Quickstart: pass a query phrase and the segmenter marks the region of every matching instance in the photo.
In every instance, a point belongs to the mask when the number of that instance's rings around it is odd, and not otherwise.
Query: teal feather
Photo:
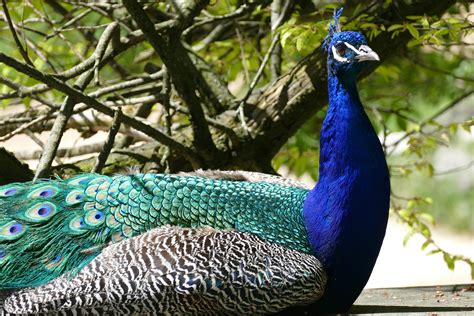
[[[144,174],[110,177],[87,173],[64,181],[59,179],[34,183],[17,183],[0,188],[0,288],[11,288],[41,285],[68,271],[78,271],[98,255],[103,247],[126,238],[136,236],[153,228],[168,224],[189,227],[211,226],[218,229],[235,228],[243,232],[251,232],[269,241],[310,254],[310,248],[308,243],[301,213],[307,190],[302,188],[259,182],[224,180],[194,176],[158,174]],[[9,231],[15,224],[14,235]],[[262,221],[269,224],[261,226]]]

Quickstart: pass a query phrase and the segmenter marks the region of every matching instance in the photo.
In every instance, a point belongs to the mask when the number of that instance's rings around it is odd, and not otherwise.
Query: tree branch
[[[34,180],[40,178],[47,177],[50,173],[52,164],[69,119],[73,112],[74,107],[77,103],[77,99],[69,95],[64,101],[55,120],[40,160],[36,171]],[[100,60],[103,56],[108,44],[118,29],[118,22],[113,22],[103,31],[93,55],[96,61],[96,67],[80,76],[75,85],[78,90],[83,91],[97,73],[95,69],[98,68]]]
[[[209,161],[221,156],[212,139],[201,104],[206,103],[199,97],[206,96],[213,96],[213,94],[191,60],[188,54],[179,40],[182,29],[188,25],[194,16],[209,1],[177,1],[173,2],[179,10],[180,21],[170,22],[169,27],[161,32],[155,32],[153,24],[148,17],[140,4],[133,0],[124,0],[123,3],[131,16],[147,37],[150,43],[161,58],[167,68],[176,91],[185,102],[189,110],[193,127],[195,148]],[[215,97],[211,97],[210,100],[217,111],[221,106]],[[197,88],[200,92],[199,96],[195,93]],[[188,2],[194,4],[194,6],[188,4]]]
[[[114,111],[95,99],[83,93],[79,90],[70,86],[51,75],[45,74],[30,66],[20,62],[0,52],[0,62],[1,62],[33,78],[46,84],[51,87],[60,91],[71,97],[76,98],[78,102],[81,102],[94,109],[108,116],[113,117],[114,115]],[[191,164],[197,168],[201,167],[202,164],[197,154],[190,148],[185,146],[169,137],[158,130],[144,123],[123,114],[122,121],[123,123],[130,126],[135,129],[144,133],[165,145],[173,147],[178,152],[184,156]]]
[[[65,99],[59,110],[58,114],[50,131],[50,134],[37,167],[34,180],[47,177],[50,173],[52,164],[56,155],[56,153],[63,135],[68,121],[73,112],[75,106],[78,101],[74,98],[68,95]],[[79,90],[83,91],[93,78],[93,71],[89,71],[80,76],[75,85]]]

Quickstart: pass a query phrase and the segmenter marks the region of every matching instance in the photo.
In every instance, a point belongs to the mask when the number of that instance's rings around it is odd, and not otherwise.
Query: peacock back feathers
[[[285,183],[274,183],[248,177],[230,177],[218,179],[208,173],[186,175],[142,174],[110,177],[93,174],[84,174],[65,181],[61,180],[41,181],[34,183],[16,183],[0,188],[0,288],[11,288],[42,285],[67,271],[78,271],[96,257],[104,247],[112,243],[134,236],[163,225],[175,225],[186,227],[210,226],[218,229],[235,228],[243,232],[251,232],[265,239],[306,253],[310,252],[302,217],[303,203],[308,190]]]

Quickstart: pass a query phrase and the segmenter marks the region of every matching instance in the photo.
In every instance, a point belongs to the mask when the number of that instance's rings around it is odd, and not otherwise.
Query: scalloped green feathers
[[[101,249],[109,244],[140,234],[153,228],[168,224],[188,227],[211,226],[218,229],[233,228],[256,234],[265,239],[304,252],[310,252],[301,211],[308,190],[299,188],[267,183],[213,179],[195,176],[183,176],[160,174],[144,174],[109,177],[93,174],[84,174],[66,181],[60,180],[42,181],[34,183],[16,183],[0,188],[0,288],[35,286],[45,283],[67,271],[78,271],[100,253]]]

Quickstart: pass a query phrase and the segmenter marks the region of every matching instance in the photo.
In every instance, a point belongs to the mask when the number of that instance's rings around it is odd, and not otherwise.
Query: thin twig
[[[471,90],[464,93],[428,117],[420,122],[419,125],[419,131],[427,124],[435,119],[450,109],[455,106],[461,101],[469,96],[474,93],[474,90]],[[404,135],[396,141],[388,146],[393,148],[392,149],[388,155],[394,154],[393,153],[399,144],[404,140],[415,133],[417,131],[413,130]]]
[[[233,21],[223,21],[210,31],[210,33],[196,44],[192,46],[195,53],[208,48],[211,43],[215,42],[218,38],[222,36],[227,29],[233,24]]]
[[[13,131],[3,136],[0,136],[0,142],[5,141],[18,134],[41,122],[48,119],[52,116],[52,113],[47,113],[49,114],[42,115],[38,117],[35,119],[31,120],[27,123],[19,127]]]
[[[474,165],[474,160],[471,160],[468,164],[461,166],[445,170],[436,172],[432,175],[437,176],[438,176],[450,174],[467,170],[471,169]]]
[[[96,98],[109,93],[115,92],[129,88],[133,88],[147,83],[154,82],[158,79],[162,77],[163,73],[162,71],[158,71],[158,72],[138,78],[122,82],[102,88],[90,93],[89,92],[89,96]]]
[[[286,18],[292,3],[292,0],[286,0],[285,4],[283,8],[279,14],[278,19],[277,18],[274,22],[272,18],[272,27],[271,25],[272,33],[273,33],[282,25]]]
[[[26,42],[27,46],[31,48],[31,49],[44,63],[49,65],[53,72],[55,73],[58,71],[57,70],[52,61],[53,58],[49,58],[43,53],[42,49],[38,46],[32,41],[25,37],[24,40]]]
[[[474,82],[474,78],[466,77],[462,76],[458,76],[454,74],[450,71],[426,64],[417,58],[410,57],[406,59],[417,65],[428,70],[446,75],[452,77],[452,78],[461,80],[469,82]]]
[[[66,28],[75,23],[87,15],[93,10],[90,9],[88,9],[86,10],[75,17],[69,20],[69,21],[59,28],[54,30],[53,34],[47,35],[45,39],[46,40],[47,40],[57,35],[61,32]]]
[[[273,80],[280,76],[281,72],[281,65],[282,61],[281,52],[282,48],[280,42],[272,53],[271,60],[270,69],[272,81]],[[271,24],[276,25],[282,15],[282,10],[283,0],[273,0],[271,7]],[[272,38],[274,37],[276,29],[272,25]],[[289,2],[289,0],[286,1]]]
[[[283,6],[283,0],[273,0],[271,8],[272,12],[271,17],[271,28],[272,40],[277,34],[277,30],[283,23],[287,19],[290,8],[293,1],[291,0],[287,0]],[[282,48],[279,42],[273,51],[272,50],[271,57],[271,62],[270,67],[271,77],[273,81],[281,75],[281,67],[282,59],[281,55],[282,51]]]
[[[59,148],[56,155],[56,158],[72,158],[85,155],[95,154],[103,148],[104,142],[94,142],[94,143],[77,146],[77,145],[66,148]],[[33,150],[29,149],[27,150],[23,150],[15,151],[15,155],[18,159],[25,160],[36,160],[40,158],[42,150],[36,149]]]
[[[164,65],[162,69],[163,73],[162,87],[163,99],[162,103],[165,109],[165,123],[166,131],[169,136],[172,136],[172,127],[171,129],[172,122],[170,105],[171,89],[172,89],[171,84],[171,80],[169,74],[165,65]],[[171,148],[167,146],[161,158],[160,163],[164,166],[166,171],[169,172],[169,163],[168,159],[171,152]]]
[[[162,91],[163,93],[163,100],[162,102],[165,109],[166,114],[165,116],[167,135],[172,136],[171,124],[172,124],[171,120],[170,105],[171,85],[171,81],[165,65],[162,69],[163,73],[163,81],[162,79],[163,85]]]
[[[116,56],[126,51],[131,47],[139,43],[143,42],[146,38],[141,30],[137,30],[128,34],[124,37],[120,38],[120,43],[116,43],[120,45],[118,45],[112,49],[107,50],[100,64],[101,67],[106,64]],[[86,71],[94,66],[95,62],[95,56],[91,56],[79,64],[63,72],[58,74],[57,77],[65,80],[70,79],[79,75]],[[154,31],[159,32],[164,30],[168,28],[172,25],[174,25],[174,21],[166,21],[154,25]]]
[[[58,35],[60,39],[62,39],[69,47],[73,53],[77,56],[79,60],[83,61],[84,57],[77,51],[76,46],[71,43],[63,34],[59,33]],[[42,11],[38,10],[35,6],[30,4],[30,8],[40,17],[41,17],[44,22],[48,24],[51,28],[55,29],[55,23],[45,16]]]
[[[209,18],[205,19],[193,24],[187,29],[183,32],[183,36],[187,36],[189,34],[197,28],[203,26],[207,24],[212,23],[229,20],[235,20],[248,14],[254,11],[256,7],[260,5],[264,7],[269,4],[272,0],[260,0],[256,1],[250,2],[245,2],[238,8],[230,13],[216,16],[209,15]]]
[[[162,95],[149,95],[147,96],[140,97],[134,98],[121,98],[120,100],[112,101],[107,101],[103,102],[105,106],[112,107],[116,107],[121,106],[132,105],[148,103],[153,103],[160,102],[164,99]]]
[[[119,40],[120,33],[119,24],[116,22],[112,22],[104,31],[98,41],[96,50],[95,50],[93,55],[95,60],[93,68],[94,72],[95,83],[98,84],[99,82],[99,75],[100,63],[103,58],[110,41],[115,46]]]
[[[246,57],[244,44],[245,42],[240,32],[238,24],[235,23],[235,30],[238,41],[239,42],[240,52],[242,63],[241,61],[244,70],[245,82],[247,85],[250,81],[250,74],[249,74],[247,58]]]
[[[114,144],[116,136],[120,129],[122,112],[119,107],[115,112],[112,125],[105,143],[100,152],[97,158],[96,164],[92,170],[93,173],[100,173],[104,166],[108,157],[109,156]]]
[[[11,88],[15,90],[13,93],[3,94],[5,95],[0,95],[0,100],[3,99],[7,99],[14,98],[23,97],[22,92],[23,91],[27,88],[18,84],[15,82],[5,77],[0,77],[0,83],[2,83]],[[55,104],[35,94],[30,94],[31,98],[36,100],[41,103],[46,105],[51,108],[59,108]]]
[[[11,32],[16,45],[25,62],[32,66],[33,66],[33,64],[28,55],[28,54],[22,45],[16,33],[15,28],[12,21],[7,7],[6,0],[2,0],[2,4],[4,15],[6,19]]]
[[[242,100],[241,100],[237,109],[238,114],[243,128],[246,132],[249,132],[249,128],[246,123],[243,109],[248,99],[252,93],[258,82],[263,73],[265,67],[270,57],[272,52],[276,45],[279,41],[280,35],[278,32],[273,39],[271,44],[258,70],[250,85],[248,90],[246,94]]]

